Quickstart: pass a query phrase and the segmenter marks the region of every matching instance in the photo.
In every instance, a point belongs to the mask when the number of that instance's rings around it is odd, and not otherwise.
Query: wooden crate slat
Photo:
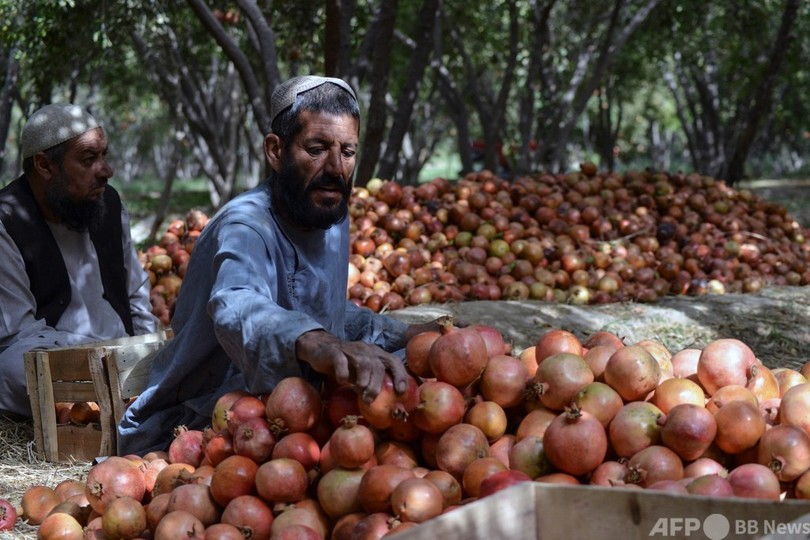
[[[57,427],[58,443],[58,448],[54,448],[58,462],[91,461],[98,456],[109,454],[100,453],[99,449],[103,448],[103,434],[100,428],[94,425],[81,426],[71,425],[62,425]]]
[[[107,348],[97,348],[91,350],[88,355],[88,363],[90,371],[93,376],[94,387],[98,396],[97,401],[100,411],[100,417],[99,422],[102,435],[98,455],[115,455],[117,447],[117,424],[108,381],[109,376],[106,367],[108,361],[112,354]]]
[[[35,448],[41,458],[45,458],[44,453],[44,447],[43,430],[41,418],[41,406],[38,389],[37,356],[37,352],[28,352],[24,354],[26,381],[31,406],[34,428],[34,436]]]
[[[97,401],[97,392],[93,385],[92,380],[88,380],[84,382],[78,382],[72,381],[68,382],[62,381],[52,381],[53,391],[54,395],[58,397],[56,401],[72,402],[87,401]]]
[[[165,342],[157,342],[141,345],[125,350],[116,350],[113,356],[114,360],[115,370],[118,379],[116,388],[120,391],[120,397],[124,400],[137,396],[144,390],[149,371],[154,357]]]
[[[49,350],[47,352],[52,355],[58,355],[59,361],[52,363],[50,370],[50,376],[51,380],[74,381],[90,381],[92,380],[87,361],[87,349],[67,349],[60,351]]]
[[[56,400],[53,391],[50,369],[49,353],[44,351],[38,351],[36,355],[37,383],[38,383],[37,390],[39,394],[40,411],[39,412],[43,443],[43,450],[46,460],[54,462],[58,461],[58,438],[55,411],[55,404]]]

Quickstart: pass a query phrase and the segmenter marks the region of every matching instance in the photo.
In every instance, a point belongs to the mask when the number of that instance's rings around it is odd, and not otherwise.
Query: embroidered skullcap
[[[289,79],[281,84],[274,90],[271,100],[271,125],[277,116],[286,109],[292,106],[297,96],[303,93],[326,83],[330,83],[336,85],[346,91],[356,101],[356,96],[351,86],[342,79],[330,77],[312,76],[300,76]]]
[[[95,118],[81,107],[74,104],[51,104],[43,107],[34,113],[29,119],[23,130],[21,149],[23,159],[79,136],[99,126]]]

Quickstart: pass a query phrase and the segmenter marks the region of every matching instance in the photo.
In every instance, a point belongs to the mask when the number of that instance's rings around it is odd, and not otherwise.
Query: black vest
[[[55,326],[71,300],[71,292],[68,273],[56,241],[38,207],[27,179],[24,175],[0,190],[0,220],[21,253],[25,264],[25,270],[31,284],[31,290],[37,302],[36,319],[44,318],[49,326]],[[103,194],[106,210],[103,223],[95,230],[90,232],[90,237],[97,253],[105,298],[119,315],[128,334],[134,335],[129,299],[122,241],[123,235],[121,219],[122,205],[118,193],[108,185]]]

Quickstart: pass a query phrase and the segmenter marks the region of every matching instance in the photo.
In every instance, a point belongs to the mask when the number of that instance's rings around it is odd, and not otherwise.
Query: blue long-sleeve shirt
[[[390,351],[402,348],[407,324],[358,307],[347,300],[349,219],[326,230],[301,231],[284,222],[272,208],[268,181],[230,201],[211,219],[196,242],[179,295],[171,326],[176,336],[154,357],[147,388],[131,406],[119,425],[118,454],[141,453],[168,446],[174,426],[182,424],[199,429],[209,424],[216,399],[228,390],[243,389],[255,394],[270,392],[281,379],[290,376],[313,376],[308,367],[295,358],[295,342],[302,333],[321,328],[342,339],[367,341]]]

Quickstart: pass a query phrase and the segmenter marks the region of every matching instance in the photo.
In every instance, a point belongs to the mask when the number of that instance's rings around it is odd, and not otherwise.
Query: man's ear
[[[281,169],[281,165],[283,157],[283,144],[277,135],[271,133],[266,135],[264,141],[264,149],[266,158],[270,166],[275,172],[279,172]]]
[[[54,165],[43,152],[37,152],[32,157],[34,170],[38,176],[49,180],[53,175],[53,169]]]

